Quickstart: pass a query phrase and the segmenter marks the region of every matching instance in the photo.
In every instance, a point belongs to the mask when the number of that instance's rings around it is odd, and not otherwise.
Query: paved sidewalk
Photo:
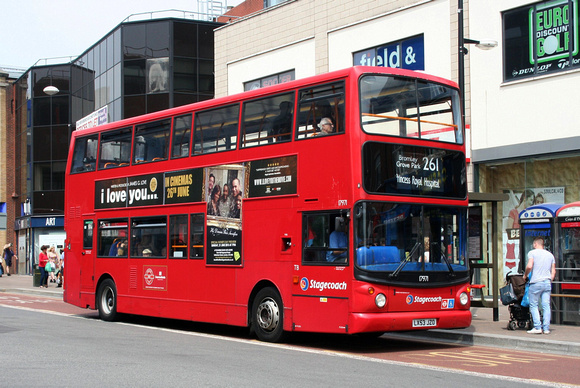
[[[514,350],[519,350],[539,352],[563,354],[580,357],[580,326],[558,325],[552,324],[550,335],[537,335],[527,334],[526,330],[508,330],[509,312],[507,306],[500,306],[499,313],[499,321],[493,321],[493,310],[489,308],[472,308],[473,319],[472,324],[469,328],[457,330],[434,330],[411,332],[403,332],[387,333],[387,337],[436,341],[467,345],[477,345],[507,348]],[[33,287],[33,277],[29,275],[13,275],[9,277],[5,275],[0,278],[0,292],[33,294],[62,299],[63,289],[57,288],[55,283],[50,283],[48,288]]]

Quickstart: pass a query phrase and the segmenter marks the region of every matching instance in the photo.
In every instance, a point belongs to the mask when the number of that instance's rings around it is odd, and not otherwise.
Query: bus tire
[[[273,287],[266,287],[258,292],[253,302],[252,311],[252,322],[253,330],[256,334],[259,340],[266,342],[279,342],[284,338],[283,323],[283,306],[281,298],[278,292]]]
[[[98,289],[97,298],[97,307],[99,312],[99,316],[101,320],[106,321],[112,321],[116,320],[118,316],[117,311],[117,292],[115,284],[111,279],[105,279],[100,285]]]

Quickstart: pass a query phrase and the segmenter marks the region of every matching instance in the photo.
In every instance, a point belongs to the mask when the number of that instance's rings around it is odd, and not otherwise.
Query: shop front
[[[504,280],[507,273],[520,271],[530,248],[522,235],[527,230],[531,235],[538,232],[539,224],[530,220],[525,221],[523,227],[518,216],[524,209],[544,204],[568,204],[580,200],[580,156],[562,153],[557,155],[507,161],[482,163],[478,165],[477,181],[481,192],[505,193],[510,198],[502,204],[501,236],[496,243],[501,253],[500,259],[499,278]],[[568,297],[564,300],[558,296],[564,294],[561,284],[569,272],[564,269],[563,261],[557,257],[563,252],[557,237],[549,240],[557,260],[557,274],[554,283],[552,307],[554,312],[559,311],[553,315],[555,321],[560,320],[564,323],[573,323],[580,318],[570,319],[570,312],[564,314],[564,305],[575,306],[578,300]],[[549,225],[550,233],[561,234],[558,225],[555,230]],[[577,307],[574,315],[580,317]],[[566,289],[566,294],[571,290]]]
[[[15,231],[18,237],[18,254],[19,259],[18,268],[18,273],[23,274],[33,274],[35,266],[38,264],[38,256],[42,245],[54,246],[59,254],[64,247],[65,234],[64,229],[64,216],[30,216],[20,218],[15,221]]]

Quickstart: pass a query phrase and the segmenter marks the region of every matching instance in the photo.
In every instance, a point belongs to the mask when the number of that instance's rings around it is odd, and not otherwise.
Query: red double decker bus
[[[452,82],[424,74],[388,68],[356,67],[266,88],[141,116],[73,133],[66,175],[66,231],[65,302],[97,310],[102,320],[112,320],[125,313],[250,327],[262,341],[280,341],[285,332],[300,331],[355,334],[417,329],[466,327],[471,324],[468,263],[466,257],[467,186],[465,150],[458,89]]]

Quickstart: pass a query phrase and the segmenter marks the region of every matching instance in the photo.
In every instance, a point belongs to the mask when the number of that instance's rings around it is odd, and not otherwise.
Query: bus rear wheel
[[[284,338],[283,323],[283,306],[281,298],[277,291],[270,286],[259,291],[254,300],[252,310],[252,322],[253,330],[261,341],[268,342],[279,342]]]
[[[99,312],[99,316],[101,320],[106,321],[113,321],[117,319],[117,295],[115,283],[110,279],[105,279],[101,284],[98,289],[97,298],[97,307]]]

